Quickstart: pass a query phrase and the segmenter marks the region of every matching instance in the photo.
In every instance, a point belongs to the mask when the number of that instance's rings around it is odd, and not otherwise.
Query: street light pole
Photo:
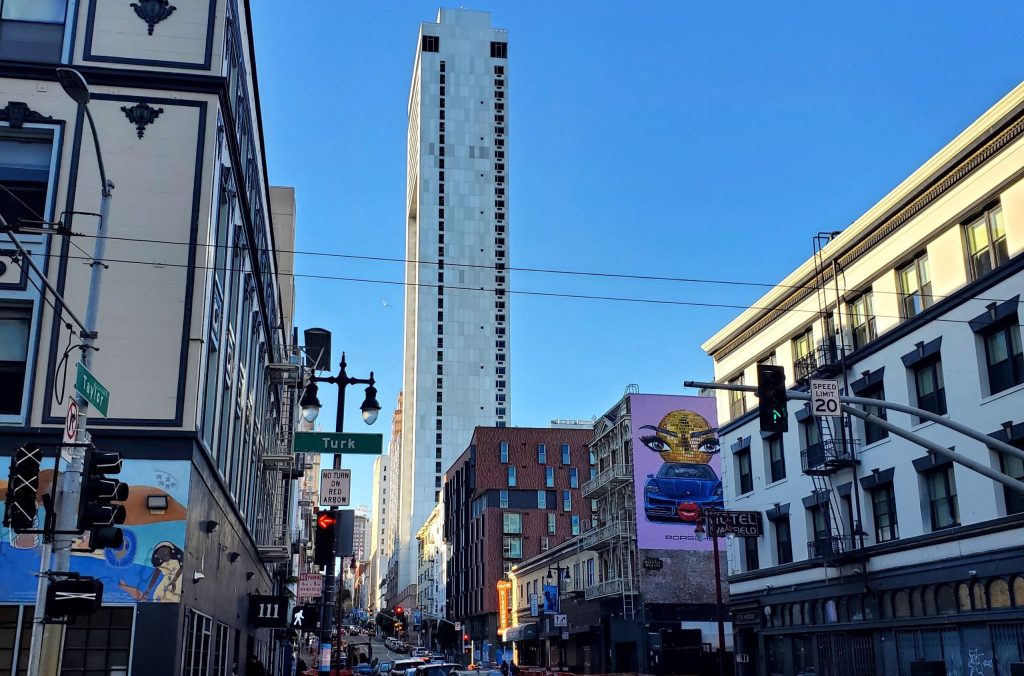
[[[336,433],[342,433],[344,426],[345,393],[348,385],[363,384],[367,385],[365,399],[361,406],[363,420],[370,426],[375,422],[380,410],[380,405],[377,401],[374,374],[372,370],[368,379],[351,378],[347,373],[347,361],[343,351],[340,366],[340,371],[336,376],[322,377],[312,375],[300,403],[303,417],[309,422],[313,422],[319,414],[320,403],[317,397],[317,382],[323,382],[337,385],[339,389],[336,416]],[[334,557],[328,562],[325,574],[323,596],[321,610],[321,657],[325,645],[330,649],[335,620],[340,627],[340,589],[335,600],[336,563]],[[340,453],[334,453],[332,469],[341,469],[342,458]],[[329,671],[331,666],[329,657],[325,665],[321,659],[320,672]]]
[[[57,68],[57,74],[62,88],[83,110],[89,125],[95,148],[100,176],[101,199],[98,225],[91,265],[90,283],[84,329],[80,333],[82,344],[80,363],[88,369],[97,336],[99,298],[101,290],[109,213],[114,185],[106,176],[99,139],[94,121],[88,106],[90,95],[85,77],[72,68]],[[65,449],[71,458],[58,487],[56,530],[60,533],[76,530],[80,497],[85,445],[91,440],[87,431],[88,401],[76,389],[74,398],[78,406],[78,431],[74,445]],[[48,672],[56,672],[59,661],[64,625],[55,625],[44,635],[45,598],[50,579],[43,574],[38,584],[29,659],[29,676],[37,676],[40,672],[40,663],[44,654],[49,658]],[[51,545],[44,545],[42,573],[46,572],[51,553],[55,551],[53,572],[67,572],[70,567],[70,550],[74,539],[66,535],[57,535]]]
[[[724,676],[725,672],[724,662],[725,658],[725,630],[723,612],[723,601],[721,587],[721,574],[719,556],[719,534],[714,523],[710,518],[711,514],[719,510],[704,509],[695,528],[695,535],[699,541],[705,538],[705,534],[712,539],[712,547],[714,563],[716,602],[716,615],[718,634],[718,663],[720,676]]]

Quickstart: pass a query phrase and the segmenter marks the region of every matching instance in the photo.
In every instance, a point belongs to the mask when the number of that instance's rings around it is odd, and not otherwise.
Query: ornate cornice
[[[25,122],[46,122],[54,120],[51,116],[45,116],[37,112],[30,109],[26,103],[15,101],[9,101],[6,106],[0,110],[0,121],[7,121],[12,128],[21,128]]]
[[[877,223],[868,235],[837,258],[837,267],[841,271],[925,209],[1009,144],[1021,137],[1024,132],[1024,117],[1018,116],[1016,120],[986,143],[958,163],[949,168],[941,177],[898,210]],[[776,320],[795,308],[804,300],[830,282],[833,278],[833,267],[827,266],[805,283],[794,289],[764,315],[710,354],[716,360],[721,359],[752,339]]]

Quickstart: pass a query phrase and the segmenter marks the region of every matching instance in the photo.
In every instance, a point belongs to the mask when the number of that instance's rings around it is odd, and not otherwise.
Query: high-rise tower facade
[[[489,13],[441,8],[434,23],[421,24],[409,98],[406,269],[402,486],[409,487],[403,498],[399,530],[399,586],[413,583],[416,575],[416,534],[439,498],[444,470],[464,451],[476,426],[505,426],[510,417],[508,259],[508,86],[507,31],[491,28]]]

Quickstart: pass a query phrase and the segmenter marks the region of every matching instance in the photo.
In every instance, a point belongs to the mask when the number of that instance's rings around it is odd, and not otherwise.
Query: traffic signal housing
[[[89,549],[121,548],[124,543],[123,531],[117,527],[126,521],[126,508],[120,503],[128,499],[129,485],[106,475],[119,474],[122,469],[122,459],[118,453],[99,451],[90,448],[86,450],[81,483],[81,494],[79,506],[78,530],[90,532]]]
[[[759,402],[760,431],[771,433],[782,433],[788,431],[788,422],[789,418],[787,404],[788,400],[784,367],[780,366],[764,364],[757,364],[757,394]]]
[[[102,603],[103,585],[100,580],[90,577],[70,577],[65,579],[52,580],[48,586],[45,600],[44,613],[45,617],[52,619],[64,617],[72,617],[91,614],[99,609]]]
[[[2,525],[10,528],[14,533],[21,533],[33,529],[37,512],[37,497],[39,486],[41,451],[37,445],[27,444],[16,450],[12,456]]]
[[[324,510],[317,513],[315,538],[314,563],[320,566],[328,566],[336,557],[336,538],[338,518],[336,513],[328,510]]]

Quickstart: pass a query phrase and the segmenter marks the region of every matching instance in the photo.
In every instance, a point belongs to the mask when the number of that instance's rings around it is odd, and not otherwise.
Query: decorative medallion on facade
[[[142,0],[138,3],[130,3],[138,17],[147,23],[148,27],[148,34],[153,35],[155,25],[167,18],[176,10],[175,6],[169,4],[169,0]]]
[[[9,101],[6,106],[0,110],[0,121],[4,121],[8,122],[11,128],[21,128],[25,122],[43,122],[52,121],[52,117],[43,115],[30,109],[25,102]]]
[[[129,121],[135,124],[138,138],[143,138],[146,126],[154,122],[157,117],[163,112],[163,108],[154,108],[143,102],[130,107],[121,106],[121,109],[125,114]]]

